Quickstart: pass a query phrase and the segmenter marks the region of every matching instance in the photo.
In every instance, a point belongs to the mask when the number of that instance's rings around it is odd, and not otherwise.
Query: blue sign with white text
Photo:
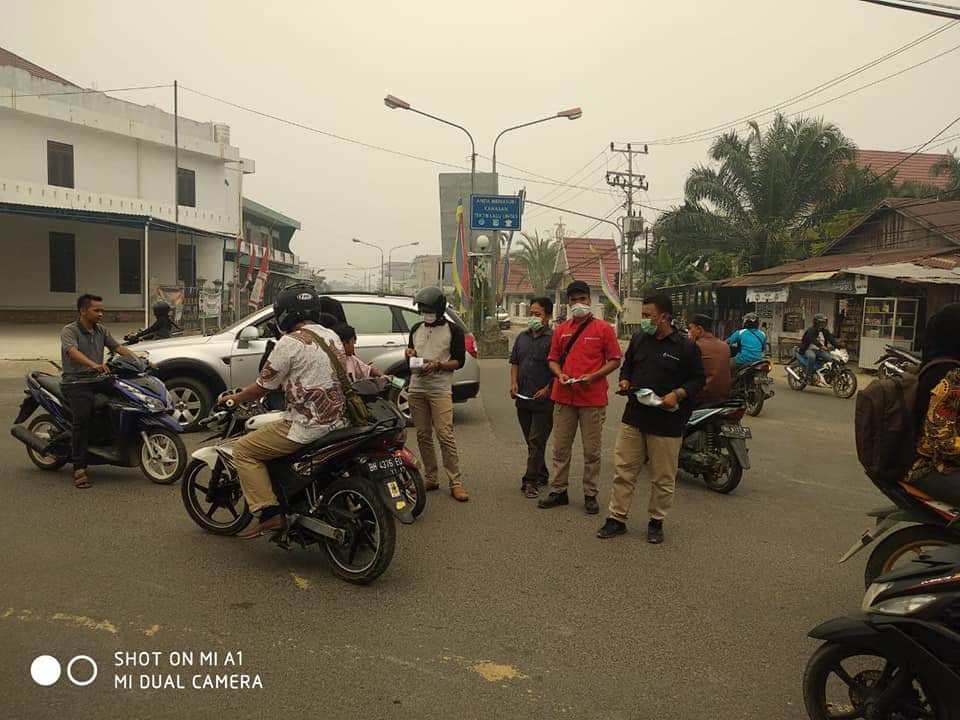
[[[481,230],[486,229],[515,231],[521,229],[521,202],[519,196],[479,195],[472,195],[471,200],[471,225],[473,230]]]

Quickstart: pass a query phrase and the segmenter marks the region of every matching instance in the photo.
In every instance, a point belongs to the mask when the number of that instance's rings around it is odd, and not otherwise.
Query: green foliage
[[[542,237],[537,233],[530,234],[522,233],[523,238],[520,242],[518,249],[511,254],[513,262],[524,268],[527,273],[535,295],[544,295],[552,277],[560,249],[559,242],[548,236]]]

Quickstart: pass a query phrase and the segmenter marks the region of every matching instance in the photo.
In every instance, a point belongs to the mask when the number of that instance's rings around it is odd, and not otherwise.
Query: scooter
[[[135,360],[115,354],[106,363],[110,373],[89,381],[97,384],[90,434],[88,463],[133,467],[138,466],[147,478],[157,484],[172,484],[179,479],[187,463],[187,452],[179,433],[179,426],[172,416],[173,406],[163,382],[149,374],[149,363],[143,359]],[[31,372],[26,377],[25,396],[10,433],[26,446],[28,457],[40,470],[55,471],[64,466],[71,458],[72,415],[63,394],[60,378],[49,373]],[[28,427],[23,425],[39,409],[45,411],[33,418]]]
[[[767,360],[761,360],[745,366],[737,370],[734,376],[730,394],[732,398],[743,400],[746,405],[746,414],[755,417],[761,413],[766,400],[774,396],[776,392],[772,389],[773,381],[769,375],[771,368],[771,363]]]
[[[867,588],[862,604],[862,614],[834,619],[820,625],[809,633],[810,637],[825,641],[808,661],[803,681],[803,692],[806,709],[811,720],[826,720],[830,718],[871,718],[879,720],[904,720],[926,718],[937,720],[957,720],[960,716],[960,547],[953,546],[937,549],[888,574],[878,577]]]
[[[921,358],[915,354],[901,348],[891,345],[887,345],[883,356],[875,363],[877,367],[878,379],[894,376],[901,376],[907,370],[917,371],[921,365]]]
[[[733,491],[741,482],[744,470],[751,468],[746,440],[753,438],[750,428],[741,425],[740,421],[745,413],[746,406],[742,400],[731,400],[708,407],[694,410],[684,430],[679,459],[679,468],[690,474],[702,476],[708,488],[718,493],[727,494]]]

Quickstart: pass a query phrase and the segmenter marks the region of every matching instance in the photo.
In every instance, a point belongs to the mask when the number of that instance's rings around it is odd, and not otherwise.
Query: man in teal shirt
[[[744,318],[742,328],[732,333],[726,341],[732,348],[731,366],[735,369],[763,360],[763,354],[768,342],[765,333],[759,329],[759,316],[755,313],[748,313]]]

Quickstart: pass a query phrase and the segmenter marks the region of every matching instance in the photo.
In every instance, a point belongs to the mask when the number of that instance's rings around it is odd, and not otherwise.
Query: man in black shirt
[[[636,482],[645,461],[649,460],[652,475],[649,505],[648,541],[657,544],[663,541],[663,522],[672,504],[678,466],[682,432],[692,409],[692,400],[705,385],[705,375],[700,352],[696,345],[676,332],[671,324],[673,309],[671,299],[662,293],[645,298],[642,310],[641,330],[632,337],[621,368],[619,390],[629,395],[615,447],[615,476],[607,520],[596,535],[601,538],[609,538],[626,532],[626,522]],[[641,404],[634,393],[644,389],[653,391],[663,402],[656,405]]]
[[[532,299],[529,312],[528,329],[517,337],[510,356],[511,386],[511,397],[516,400],[517,415],[528,449],[526,469],[521,485],[521,490],[527,498],[538,498],[538,485],[546,485],[550,474],[545,463],[545,448],[553,428],[553,404],[550,398],[553,376],[548,360],[552,339],[550,324],[553,306],[552,300],[546,297]]]

